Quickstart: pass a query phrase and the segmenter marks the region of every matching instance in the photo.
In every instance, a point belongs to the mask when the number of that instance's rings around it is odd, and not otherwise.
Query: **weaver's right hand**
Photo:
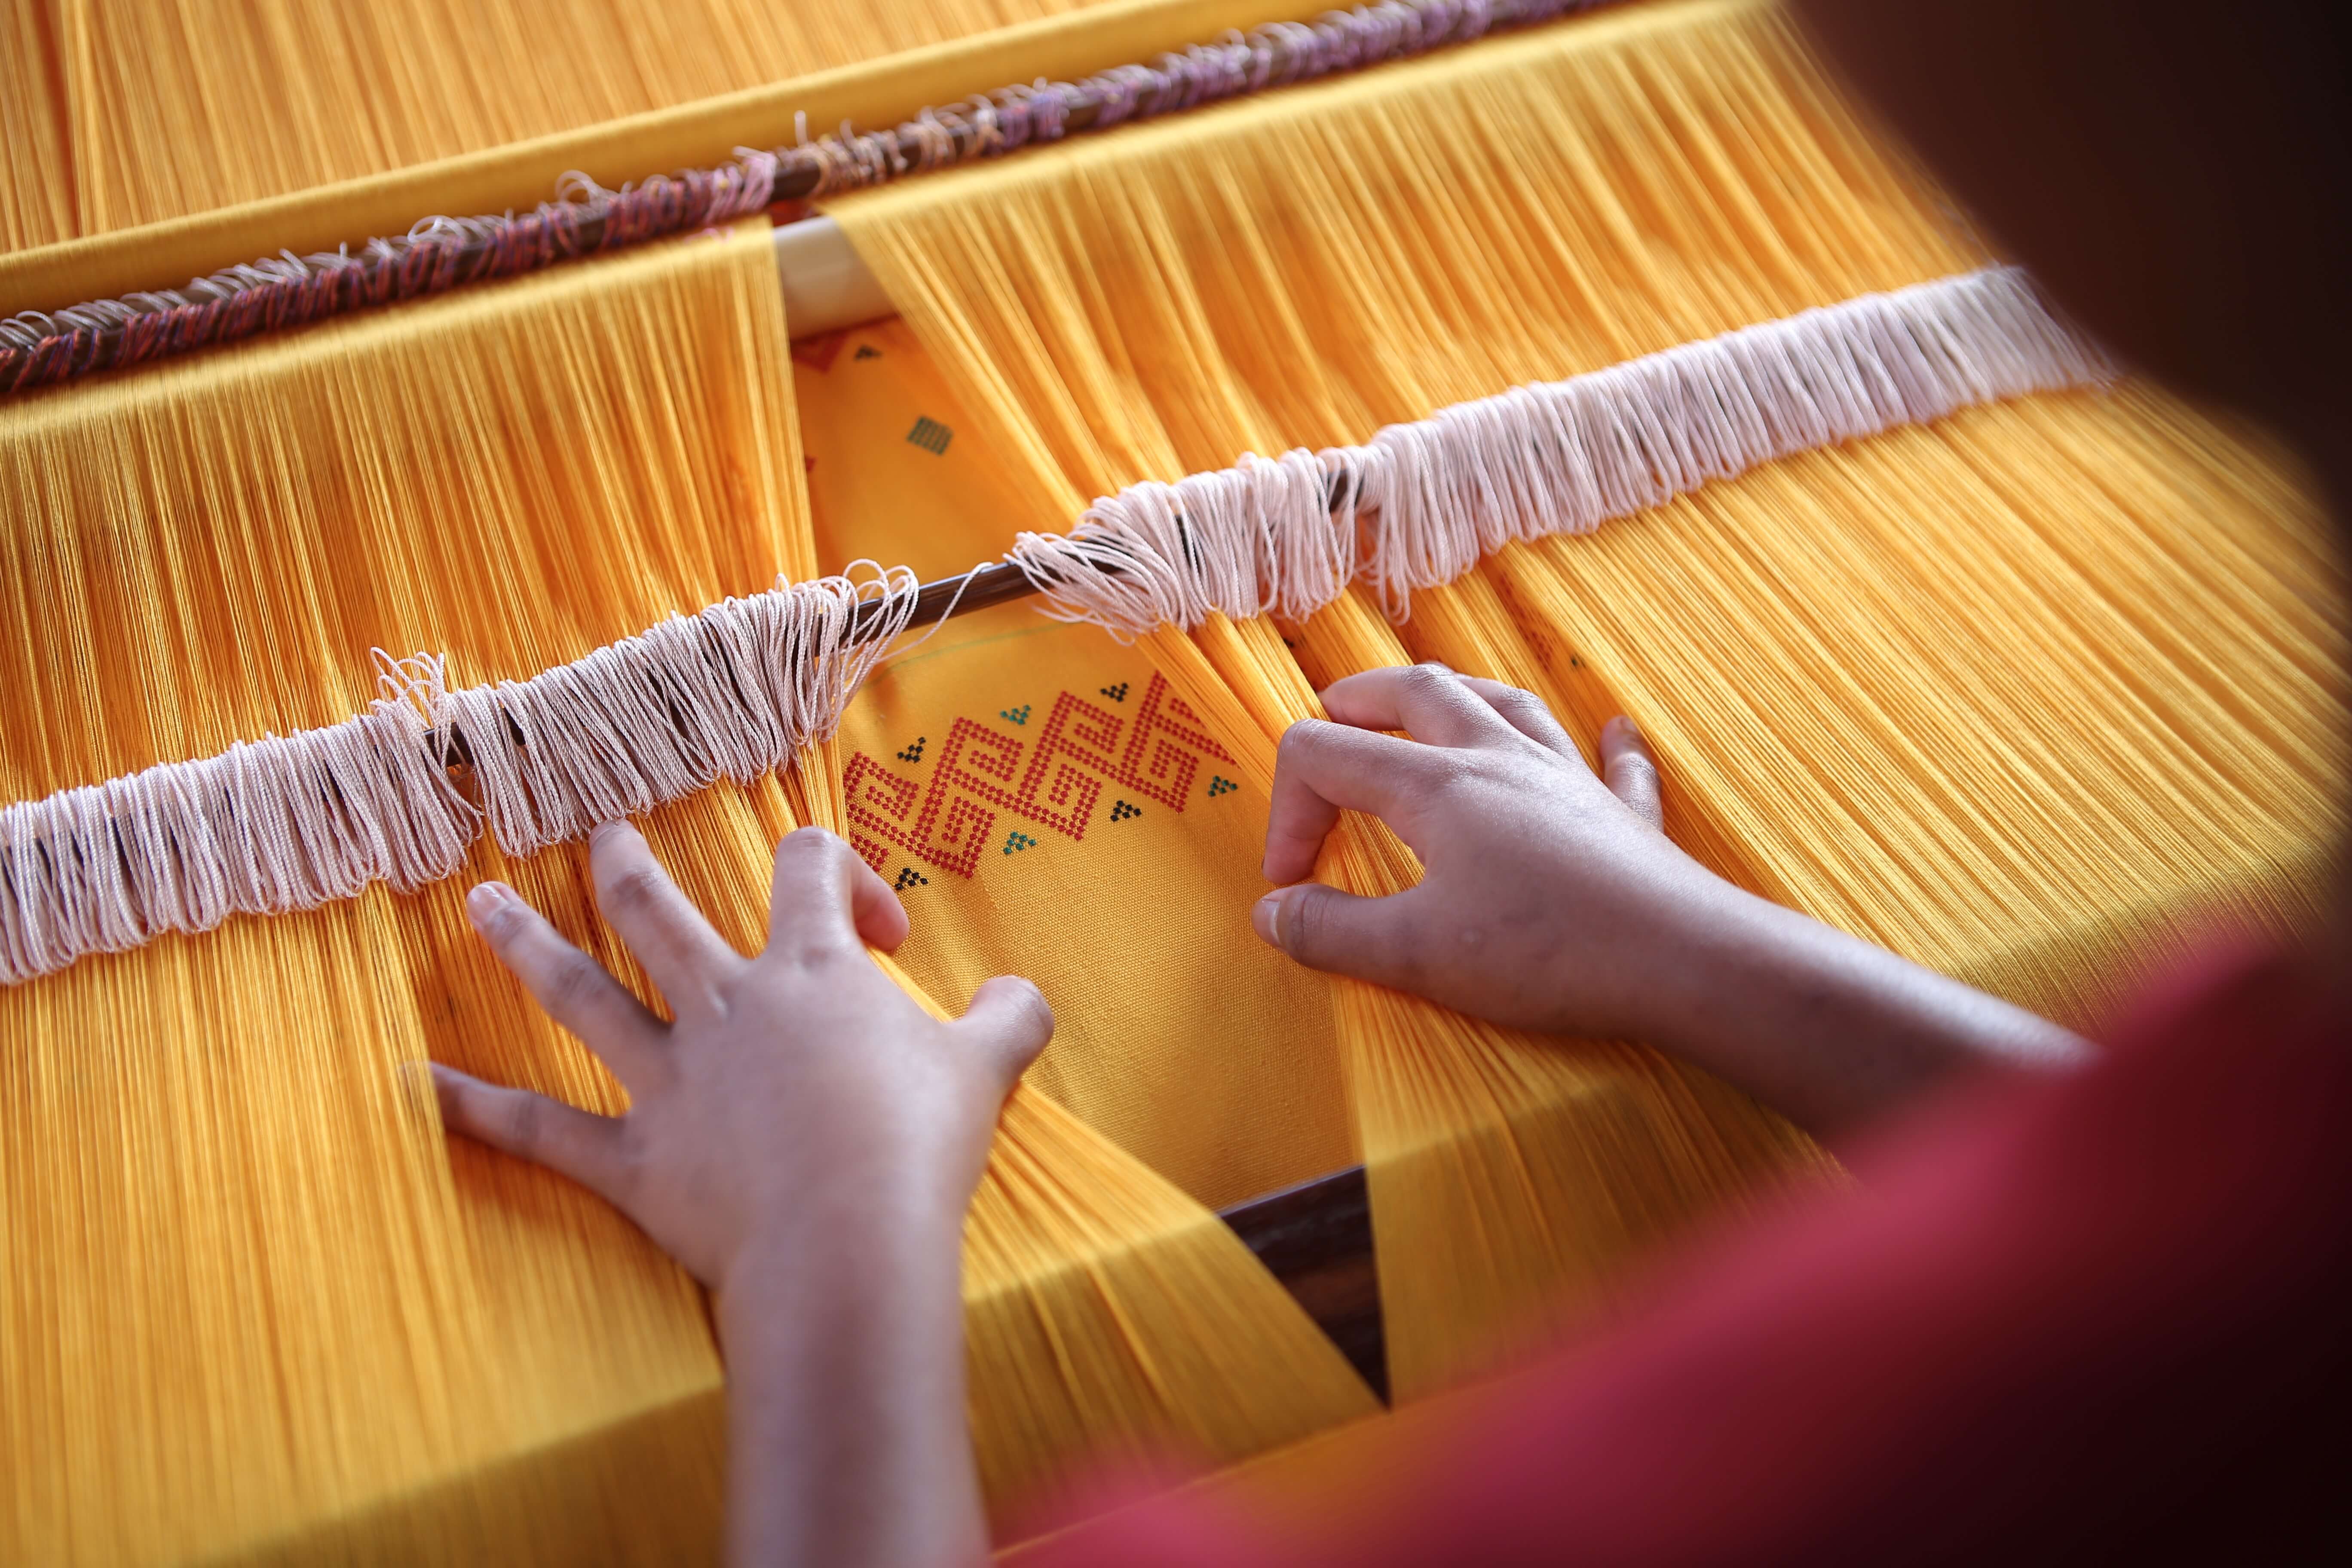
[[[1542,1033],[1645,1039],[1727,1078],[1817,1131],[1861,1121],[1968,1066],[2058,1067],[2082,1059],[2088,1047],[2063,1028],[1725,882],[1672,844],[1662,831],[1656,765],[1637,729],[1622,717],[1604,729],[1597,777],[1548,709],[1528,692],[1428,665],[1372,670],[1335,682],[1322,695],[1333,721],[1301,721],[1283,736],[1273,790],[1265,871],[1278,886],[1254,910],[1258,934],[1307,964],[1423,995],[1465,1013]],[[1379,815],[1422,859],[1425,875],[1412,889],[1366,900],[1307,880],[1342,807]]]
[[[1423,665],[1370,670],[1333,683],[1321,696],[1334,721],[1301,721],[1283,736],[1273,793],[1264,873],[1279,886],[1253,914],[1259,935],[1307,964],[1419,994],[1466,1013],[1536,1031],[1591,1034],[1643,1033],[1652,1026],[1661,984],[1693,934],[1736,891],[1684,854],[1663,834],[1657,768],[1638,729],[1620,717],[1601,735],[1602,776],[1596,775],[1546,705],[1526,690]],[[1341,807],[1380,816],[1424,863],[1424,880],[1405,893],[1372,900],[1306,880]]]

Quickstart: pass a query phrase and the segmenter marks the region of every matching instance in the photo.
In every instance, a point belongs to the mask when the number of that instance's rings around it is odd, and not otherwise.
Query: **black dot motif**
[[[897,891],[904,892],[913,886],[928,885],[929,879],[910,864],[901,869],[895,880],[894,887]]]
[[[1017,708],[1000,710],[1000,716],[1015,724],[1024,726],[1031,712],[1033,705],[1024,703]]]
[[[1002,854],[1008,855],[1037,846],[1038,840],[1026,833],[1016,830],[1011,833],[1002,849]]]
[[[927,416],[920,416],[906,438],[908,443],[913,444],[937,456],[943,455],[952,437],[952,429]]]
[[[853,360],[859,361],[882,358],[880,352],[869,344],[860,344],[853,356]]]
[[[927,737],[919,736],[915,742],[897,753],[899,760],[911,763],[918,763],[921,761],[927,742]]]
[[[1240,788],[1239,784],[1220,775],[1213,775],[1209,784],[1207,793],[1210,798],[1214,798],[1223,794],[1234,792]]]
[[[1110,814],[1110,820],[1115,823],[1139,816],[1142,813],[1139,807],[1122,799],[1116,802]]]
[[[1099,689],[1101,694],[1116,701],[1123,701],[1129,689],[1129,682],[1121,681],[1115,686],[1107,686]]]

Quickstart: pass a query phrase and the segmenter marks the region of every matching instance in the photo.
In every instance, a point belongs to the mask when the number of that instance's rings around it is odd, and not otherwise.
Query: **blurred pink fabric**
[[[1650,1307],[1623,1327],[1481,1391],[1378,1507],[1279,1543],[1213,1491],[1171,1494],[1115,1510],[1022,1553],[1030,1564],[1682,1564],[2209,1557],[2303,1561],[2348,1544],[2342,1487],[2352,1288],[2352,1009],[2307,959],[2242,948],[2213,952],[2153,988],[2092,1068],[2058,1080],[1989,1079],[1889,1129],[1853,1162],[1862,1190],[1788,1210],[1683,1258],[1657,1280]]]

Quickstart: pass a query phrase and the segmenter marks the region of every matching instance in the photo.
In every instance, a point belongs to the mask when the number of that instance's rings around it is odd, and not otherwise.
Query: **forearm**
[[[960,1293],[960,1214],[925,1213],[896,1225],[881,1215],[868,1216],[855,1236],[777,1247],[744,1262],[717,1303],[728,1373],[730,1445],[728,1521],[730,1561],[740,1568],[791,1563],[957,1568],[984,1558],[985,1537],[967,1425]]]
[[[2044,1019],[1790,910],[1728,888],[1694,927],[1688,983],[1666,990],[1645,1033],[1656,1044],[1752,1093],[1809,1130],[1828,1136],[1849,1131],[1956,1076],[1979,1068],[2060,1068],[2083,1059],[2090,1048],[2081,1038]]]

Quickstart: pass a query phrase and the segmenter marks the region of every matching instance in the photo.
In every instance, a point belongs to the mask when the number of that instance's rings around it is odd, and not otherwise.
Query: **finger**
[[[1049,1041],[1055,1025],[1052,1009],[1037,987],[1025,979],[1000,975],[982,984],[975,992],[968,1010],[954,1028],[970,1038],[987,1055],[1007,1093]]]
[[[1366,729],[1406,731],[1416,741],[1440,746],[1466,746],[1495,738],[1502,728],[1494,710],[1466,689],[1460,678],[1441,665],[1424,664],[1371,669],[1337,680],[1320,693],[1325,709],[1335,721]]]
[[[1609,789],[1637,816],[1654,829],[1664,831],[1660,774],[1645,738],[1631,718],[1622,715],[1612,718],[1603,728],[1600,743],[1603,778]]]
[[[447,1128],[506,1153],[545,1166],[579,1183],[624,1209],[627,1198],[621,1120],[591,1113],[529,1090],[492,1085],[436,1062],[431,1068],[443,1120]]]
[[[1358,897],[1317,882],[1279,889],[1261,899],[1253,910],[1253,925],[1261,938],[1307,966],[1408,990],[1413,989],[1423,940],[1412,931],[1410,891],[1379,899]]]
[[[715,1015],[722,985],[744,962],[667,875],[640,832],[625,821],[601,825],[590,837],[590,859],[598,908],[622,937],[679,1018]]]
[[[567,941],[510,886],[493,880],[477,885],[467,896],[467,918],[502,963],[517,976],[554,1021],[587,1043],[634,1093],[658,1070],[658,1047],[666,1026],[596,961]]]
[[[1489,705],[1503,720],[1520,733],[1564,757],[1581,763],[1584,756],[1547,704],[1532,692],[1496,680],[1464,675],[1457,678],[1471,693]]]
[[[1402,823],[1417,787],[1425,784],[1436,755],[1429,748],[1391,736],[1309,719],[1294,723],[1281,739],[1271,793],[1264,872],[1270,882],[1294,883],[1310,874],[1322,844],[1342,808],[1367,811],[1385,818],[1411,841]]]
[[[854,948],[862,933],[855,915],[858,873],[874,874],[845,841],[823,828],[803,827],[784,836],[776,849],[772,895],[769,952],[785,954],[799,962]]]
[[[885,952],[895,952],[905,941],[910,929],[908,918],[896,893],[860,856],[851,875],[851,916],[858,936],[867,943]]]

